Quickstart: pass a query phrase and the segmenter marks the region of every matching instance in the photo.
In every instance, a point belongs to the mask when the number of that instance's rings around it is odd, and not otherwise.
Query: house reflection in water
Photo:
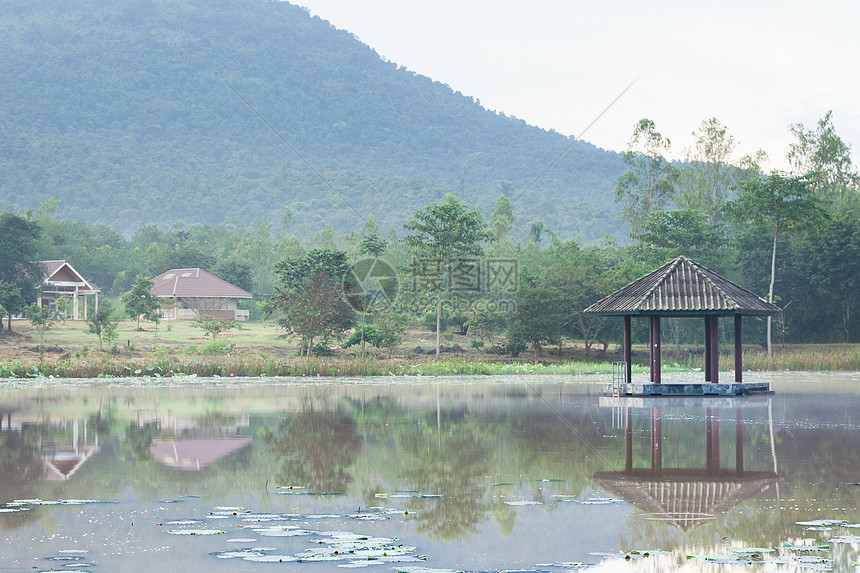
[[[50,481],[65,481],[70,479],[81,467],[89,459],[100,451],[98,435],[95,431],[89,432],[89,425],[86,419],[82,420],[75,419],[71,420],[46,421],[25,417],[13,420],[14,409],[3,409],[0,415],[0,431],[9,431],[21,433],[28,431],[37,433],[39,439],[34,445],[34,456],[37,450],[41,466],[38,471],[38,477]],[[92,436],[93,443],[89,443]]]
[[[99,452],[98,435],[94,432],[94,444],[88,443],[88,426],[86,421],[80,422],[76,419],[71,421],[72,431],[72,443],[58,448],[56,442],[44,442],[41,446],[44,472],[44,478],[50,481],[64,481],[70,479],[74,474],[90,457]],[[68,422],[62,422],[64,426]]]
[[[159,441],[150,447],[150,451],[158,462],[164,465],[185,470],[200,470],[215,461],[220,459],[249,445],[253,439],[249,437],[213,438],[202,437],[198,439],[184,439],[164,441]]]
[[[602,472],[592,475],[592,482],[614,495],[626,500],[642,511],[640,518],[667,522],[686,532],[747,500],[758,495],[779,481],[774,453],[774,471],[748,471],[744,470],[743,413],[745,408],[768,407],[770,398],[756,397],[729,398],[625,398],[600,397],[600,406],[613,408],[613,421],[624,429],[624,450],[625,468],[619,472]],[[668,405],[690,407],[705,411],[704,436],[705,440],[704,467],[688,467],[668,468],[663,465],[662,428],[663,407]],[[640,410],[649,409],[650,467],[635,469],[633,461],[633,425],[634,411]],[[722,469],[720,454],[720,407],[735,409],[735,459],[733,468]]]
[[[252,443],[252,437],[240,435],[242,428],[247,428],[250,422],[246,417],[234,424],[228,425],[219,424],[205,428],[199,427],[194,420],[161,419],[164,428],[176,434],[173,438],[163,438],[155,441],[149,450],[158,463],[178,469],[199,471],[212,463],[244,448]]]

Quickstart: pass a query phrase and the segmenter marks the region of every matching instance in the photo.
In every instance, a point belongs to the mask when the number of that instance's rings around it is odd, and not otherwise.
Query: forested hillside
[[[502,191],[512,200],[520,229],[537,220],[564,238],[597,239],[607,233],[626,234],[613,196],[617,178],[624,168],[620,156],[568,138],[482,108],[475,100],[385,60],[353,36],[289,3],[258,0],[75,0],[8,0],[0,15],[0,76],[4,85],[0,106],[0,207],[35,208],[51,197],[61,199],[57,217],[107,224],[127,234],[147,224],[242,222],[253,226],[265,216],[276,222],[286,206],[295,214],[299,232],[308,233],[326,223],[337,229],[359,229],[369,213],[375,215],[382,229],[397,228],[412,212],[450,191],[487,216]],[[570,150],[531,187],[530,183],[570,145]]]

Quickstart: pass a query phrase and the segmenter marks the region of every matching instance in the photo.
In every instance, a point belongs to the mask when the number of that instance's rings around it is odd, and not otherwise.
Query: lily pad
[[[827,540],[828,543],[860,543],[860,536],[854,535],[844,535],[842,536],[836,536]]]
[[[583,505],[612,505],[628,503],[625,500],[621,499],[606,497],[592,497],[586,499],[578,500],[574,502]]]
[[[225,534],[226,532],[223,530],[207,529],[182,529],[180,530],[168,530],[168,533],[174,535],[204,536]]]
[[[796,545],[786,542],[784,542],[780,547],[780,549],[794,551],[822,551],[831,549],[829,545]]]
[[[296,562],[300,560],[294,556],[290,555],[262,555],[260,556],[254,556],[243,558],[243,560],[252,562],[271,563]]]

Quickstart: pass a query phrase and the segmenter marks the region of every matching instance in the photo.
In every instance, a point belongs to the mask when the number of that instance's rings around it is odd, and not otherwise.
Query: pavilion
[[[679,257],[622,288],[585,309],[585,313],[609,316],[621,316],[624,321],[623,347],[624,379],[628,384],[632,378],[632,352],[631,319],[635,317],[648,317],[649,323],[650,380],[652,384],[661,385],[661,364],[660,321],[662,317],[704,317],[705,343],[704,382],[714,384],[719,384],[718,318],[734,316],[734,357],[735,383],[742,383],[742,317],[775,315],[781,311],[778,307],[684,256]]]

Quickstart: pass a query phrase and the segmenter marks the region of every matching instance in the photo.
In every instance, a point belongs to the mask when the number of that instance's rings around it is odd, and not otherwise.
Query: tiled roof
[[[199,268],[186,268],[184,269],[172,269],[154,278],[154,287],[150,290],[150,294],[160,297],[202,297],[225,298],[254,298],[250,293],[223,280]]]
[[[65,274],[72,278],[74,282],[84,283],[80,287],[80,291],[89,291],[93,293],[101,292],[101,289],[88,281],[77,271],[72,266],[67,260],[50,260],[48,261],[40,261],[45,271],[44,277],[42,284],[51,282],[56,280],[56,276],[61,269],[66,268]]]
[[[672,261],[626,286],[587,308],[585,313],[620,315],[653,314],[686,314],[765,315],[778,313],[781,309],[682,255]]]

